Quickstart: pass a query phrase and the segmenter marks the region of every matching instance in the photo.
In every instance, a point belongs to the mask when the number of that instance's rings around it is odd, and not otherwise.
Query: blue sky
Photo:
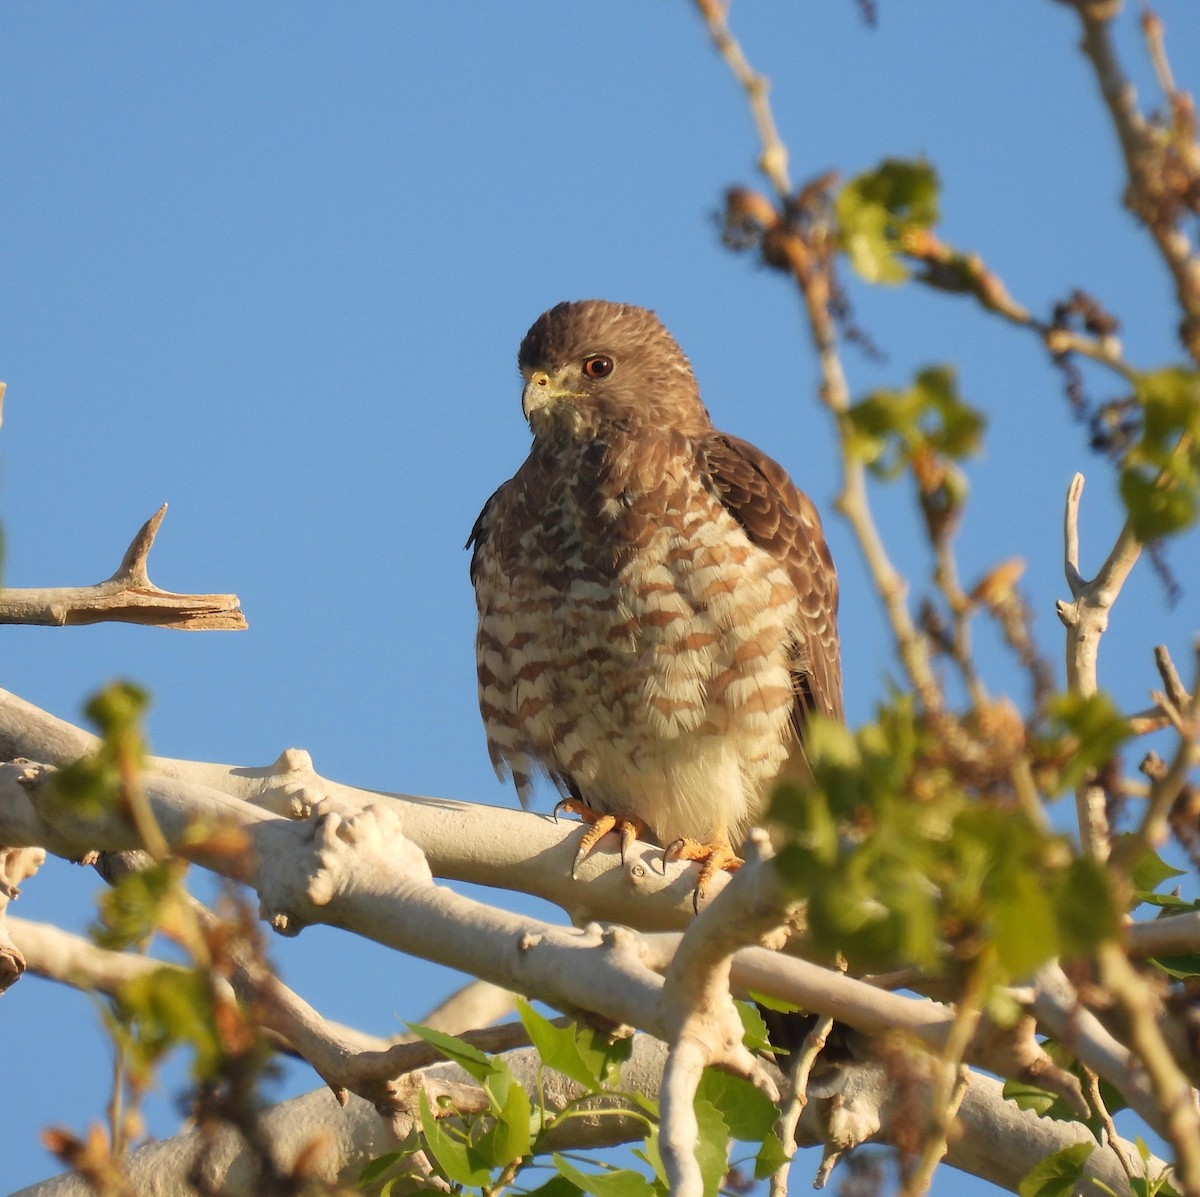
[[[3,629],[1,685],[69,719],[106,680],[127,675],[152,690],[151,743],[161,754],[259,765],[293,744],[312,750],[318,771],[348,783],[501,804],[515,800],[492,777],[475,703],[472,600],[462,546],[480,505],[526,453],[514,353],[532,318],[561,298],[606,297],[655,307],[692,358],[714,421],[774,454],[822,507],[842,577],[847,713],[865,720],[892,672],[887,634],[847,530],[829,507],[838,483],[829,424],[814,398],[817,370],[788,285],[719,247],[712,215],[727,184],[755,182],[756,138],[745,104],[684,0],[577,5],[232,3],[90,5],[10,0],[0,10],[0,102],[5,181],[0,191],[0,376],[10,384],[0,439],[0,514],[6,533],[5,581],[14,586],[90,583],[111,573],[134,530],[165,500],[171,505],[150,565],[156,583],[178,591],[237,591],[251,624],[244,634],[187,635],[135,628]],[[733,5],[733,22],[753,63],[774,80],[773,101],[797,181],[834,167],[849,176],[889,156],[928,156],[942,175],[942,235],[985,256],[1018,299],[1043,315],[1075,286],[1089,290],[1119,316],[1128,359],[1147,369],[1177,359],[1168,278],[1120,201],[1120,163],[1067,7],[1041,0],[1005,5],[882,1],[879,29],[866,29],[852,0]],[[921,365],[955,362],[964,396],[990,418],[986,455],[969,469],[974,497],[960,546],[966,581],[1008,556],[1023,556],[1043,649],[1060,662],[1061,502],[1074,469],[1085,470],[1084,570],[1096,568],[1119,524],[1110,471],[1090,455],[1039,344],[954,299],[913,289],[874,290],[849,282],[857,320],[887,354],[882,363],[845,351],[853,393],[905,384]],[[55,1170],[35,1134],[51,1122],[81,1128],[104,1109],[108,1058],[88,1001],[30,976],[3,998],[9,1073],[22,1081],[5,1106],[0,1188],[19,1187]],[[425,1010],[458,980],[330,932],[271,944],[286,979],[327,1014],[385,1035]],[[1200,584],[1195,535],[1170,553],[1186,595],[1174,610],[1144,563],[1121,599],[1100,657],[1103,682],[1130,708],[1156,683],[1149,648],[1161,640],[1186,664]],[[14,913],[84,927],[100,883],[88,872],[53,861],[27,888]],[[929,571],[907,491],[877,492],[879,519],[898,562],[921,588]],[[1180,84],[1199,86],[1200,8],[1181,0],[1160,3]],[[1157,94],[1129,12],[1119,42],[1142,94]],[[176,1120],[169,1090],[151,1104],[151,1129],[166,1135]],[[998,691],[1012,675],[983,635],[984,670]],[[290,1069],[279,1095],[312,1087],[310,1074]],[[934,1192],[967,1191],[950,1173]]]

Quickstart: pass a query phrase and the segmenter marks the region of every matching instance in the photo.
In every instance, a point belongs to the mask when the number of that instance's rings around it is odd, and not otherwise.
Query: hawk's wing
[[[700,469],[728,511],[742,527],[751,541],[784,564],[799,598],[799,616],[795,630],[797,651],[793,677],[796,700],[792,721],[800,735],[808,713],[815,710],[840,721],[844,719],[840,654],[837,626],[838,587],[836,573],[814,504],[794,486],[783,467],[746,441],[715,431],[698,443]]]

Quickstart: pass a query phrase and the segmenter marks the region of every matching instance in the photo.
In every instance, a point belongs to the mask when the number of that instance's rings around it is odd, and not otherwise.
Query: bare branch
[[[1184,315],[1180,339],[1195,361],[1200,362],[1200,259],[1179,222],[1183,206],[1177,183],[1164,172],[1164,151],[1155,144],[1152,131],[1138,106],[1135,90],[1120,65],[1111,34],[1111,21],[1120,5],[1098,4],[1093,0],[1069,0],[1079,16],[1083,30],[1081,49],[1091,65],[1117,136],[1125,163],[1127,179],[1126,204],[1147,227],[1174,281],[1177,300]],[[1170,82],[1168,96],[1176,95]]]
[[[674,1197],[700,1197],[704,1190],[696,1152],[697,1126],[694,1104],[697,1086],[704,1068],[712,1064],[748,1078],[777,1102],[778,1090],[759,1059],[743,1045],[743,1028],[729,989],[731,964],[736,949],[780,928],[786,905],[775,871],[766,863],[771,851],[764,831],[754,832],[754,852],[719,898],[708,906],[683,935],[666,973],[661,1000],[663,1016],[672,1033],[663,1080],[661,1109],[660,1148]]]
[[[91,586],[50,588],[6,588],[0,592],[0,623],[54,626],[75,626],[114,621],[191,631],[240,630],[248,627],[236,594],[177,594],[159,589],[150,582],[147,570],[147,558],[166,510],[166,503],[139,529],[112,578]]]
[[[1196,679],[1193,685],[1193,694],[1181,711],[1166,694],[1156,695],[1160,706],[1167,710],[1179,734],[1179,741],[1170,765],[1157,776],[1152,776],[1149,796],[1143,818],[1133,833],[1122,842],[1120,851],[1114,863],[1130,868],[1149,848],[1155,848],[1165,841],[1169,832],[1169,815],[1200,756],[1200,642],[1196,647]],[[1182,692],[1177,676],[1172,680],[1168,679],[1167,684]]]
[[[753,70],[729,30],[720,0],[695,0],[715,45],[746,93],[758,128],[762,147],[761,168],[771,182],[782,210],[769,229],[771,261],[792,274],[804,301],[810,332],[820,365],[822,401],[833,415],[842,447],[843,486],[835,504],[853,530],[893,630],[899,656],[925,708],[934,712],[942,707],[941,691],[930,664],[927,646],[908,609],[906,583],[890,561],[869,508],[864,461],[849,449],[850,429],[847,417],[851,397],[840,356],[837,331],[830,304],[833,293],[831,254],[832,231],[819,221],[816,229],[804,233],[789,216],[802,200],[793,194],[786,172],[787,151],[777,132],[769,104],[767,81]]]
[[[1141,957],[1182,955],[1200,951],[1200,910],[1131,925],[1126,932],[1128,949],[1132,955]]]
[[[728,26],[725,10],[719,0],[695,0],[706,23],[713,43],[746,93],[762,146],[759,167],[772,184],[779,199],[786,200],[791,197],[792,187],[788,174],[788,152],[778,133],[769,101],[769,80],[755,72]]]
[[[1059,964],[1052,963],[1042,967],[1036,976],[1031,1010],[1044,1030],[1066,1045],[1079,1061],[1118,1089],[1129,1104],[1157,1132],[1165,1135],[1166,1123],[1155,1096],[1132,1053],[1106,1029],[1096,1016],[1086,1009]]]
[[[27,966],[27,959],[17,941],[12,937],[13,921],[8,916],[8,903],[19,895],[21,883],[36,873],[45,860],[45,851],[38,847],[21,848],[0,848],[0,996],[21,977]]]
[[[1057,613],[1067,630],[1066,647],[1067,682],[1071,691],[1087,697],[1098,692],[1097,663],[1100,639],[1108,625],[1108,614],[1143,547],[1133,534],[1130,522],[1126,521],[1106,561],[1093,579],[1086,582],[1079,569],[1078,510],[1084,483],[1083,476],[1077,473],[1073,478],[1067,496],[1064,539],[1065,543],[1065,572],[1074,601],[1060,600],[1056,605]],[[1101,787],[1084,780],[1076,789],[1076,804],[1081,840],[1085,853],[1106,861],[1110,851],[1109,832],[1104,793]]]
[[[661,850],[638,842],[622,862],[615,840],[604,841],[570,877],[580,825],[514,809],[404,794],[384,795],[335,782],[315,773],[309,753],[289,748],[270,766],[238,766],[158,757],[146,762],[150,776],[200,787],[194,798],[203,810],[211,789],[289,818],[307,817],[319,802],[325,810],[351,815],[382,801],[395,802],[402,811],[406,834],[421,847],[437,877],[525,891],[562,907],[578,925],[599,919],[625,922],[649,929],[677,929],[691,923],[697,866],[691,862],[661,861]],[[97,738],[6,691],[0,689],[0,760],[22,758],[56,766],[65,765],[96,749]],[[728,875],[720,872],[706,888],[711,901],[727,883]]]

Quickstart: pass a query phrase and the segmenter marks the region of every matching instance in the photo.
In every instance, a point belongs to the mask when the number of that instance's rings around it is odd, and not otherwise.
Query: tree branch
[[[1004,1098],[998,1081],[971,1073],[957,1115],[963,1133],[948,1146],[947,1163],[1014,1192],[1020,1180],[1046,1156],[1090,1137],[1086,1129],[1076,1124],[1040,1118]],[[400,1139],[380,1121],[370,1104],[353,1097],[343,1108],[323,1089],[278,1105],[264,1117],[264,1127],[277,1157],[286,1168],[318,1139],[324,1145],[314,1161],[318,1177],[352,1183],[368,1160],[400,1147]],[[876,1125],[880,1142],[902,1142],[910,1127],[908,1111],[892,1100],[893,1080],[882,1066],[849,1064],[837,1094],[811,1102],[797,1128],[801,1147],[823,1143],[831,1117],[845,1129],[851,1120]],[[201,1144],[195,1132],[139,1148],[127,1161],[138,1192],[146,1197],[195,1197],[183,1179]],[[596,1112],[594,1117],[569,1119],[545,1145],[548,1150],[597,1148],[640,1139],[645,1131],[642,1123]],[[254,1197],[246,1149],[231,1131],[225,1136],[206,1177],[229,1197]],[[666,1046],[648,1036],[635,1036],[632,1057],[621,1069],[621,1087],[658,1098]],[[1132,1194],[1118,1155],[1105,1146],[1092,1153],[1079,1194],[1101,1197],[1101,1183],[1122,1197]],[[11,1197],[93,1197],[90,1188],[77,1176],[66,1175],[30,1187]],[[556,1073],[546,1075],[544,1088],[548,1109],[555,1113],[580,1095],[580,1088]],[[533,1091],[540,1061],[532,1051],[515,1051],[504,1057],[518,1082]],[[465,1074],[445,1063],[427,1069],[420,1075],[425,1082],[458,1082]],[[1166,1164],[1152,1157],[1148,1167],[1153,1176],[1163,1171]],[[916,1101],[923,1098],[920,1078],[914,1078]],[[1126,1155],[1137,1156],[1133,1145],[1123,1145]]]
[[[165,503],[137,532],[115,573],[109,579],[90,586],[51,588],[6,588],[0,591],[0,623],[57,626],[74,626],[113,621],[192,631],[239,630],[248,627],[236,594],[178,594],[162,590],[150,582],[147,570],[147,558],[167,508]]]
[[[12,937],[13,922],[8,915],[8,904],[20,894],[19,885],[38,871],[45,859],[45,851],[38,847],[0,848],[0,996],[21,977],[27,966],[27,960],[18,941]]]
[[[1070,691],[1089,697],[1098,691],[1097,664],[1100,639],[1108,625],[1108,613],[1139,556],[1142,548],[1127,520],[1105,562],[1091,581],[1085,580],[1079,568],[1079,508],[1084,482],[1083,474],[1075,473],[1068,491],[1064,521],[1064,569],[1072,597],[1070,602],[1060,600],[1056,605],[1057,614],[1066,628],[1066,659],[1067,681]],[[1107,860],[1110,848],[1104,790],[1086,779],[1076,788],[1076,806],[1082,846],[1085,852],[1101,860]]]
[[[1126,206],[1141,220],[1151,234],[1160,255],[1174,281],[1177,300],[1184,316],[1180,331],[1182,343],[1195,361],[1200,364],[1200,259],[1179,223],[1182,196],[1176,192],[1182,181],[1172,180],[1164,169],[1165,151],[1156,143],[1152,132],[1139,108],[1135,92],[1119,62],[1111,35],[1111,22],[1121,4],[1099,4],[1094,0],[1067,0],[1078,13],[1083,29],[1081,48],[1090,63],[1119,142],[1127,175]]]

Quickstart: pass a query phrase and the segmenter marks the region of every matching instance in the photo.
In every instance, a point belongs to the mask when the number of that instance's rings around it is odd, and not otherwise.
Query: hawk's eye
[[[584,360],[582,367],[584,375],[589,378],[596,379],[605,377],[612,373],[614,366],[613,360],[609,357],[604,355],[594,355]]]

